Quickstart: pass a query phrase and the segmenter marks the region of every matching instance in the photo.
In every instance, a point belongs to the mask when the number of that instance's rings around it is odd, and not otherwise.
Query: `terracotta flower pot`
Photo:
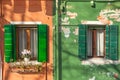
[[[118,74],[116,72],[114,75],[115,78],[118,78]]]

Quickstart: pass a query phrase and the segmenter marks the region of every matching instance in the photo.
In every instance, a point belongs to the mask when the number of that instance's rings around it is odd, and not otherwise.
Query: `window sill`
[[[27,62],[22,61],[18,62],[14,62],[10,63],[10,68],[11,72],[24,73],[37,73],[42,72],[42,65],[45,64],[40,62],[34,61],[29,61]]]

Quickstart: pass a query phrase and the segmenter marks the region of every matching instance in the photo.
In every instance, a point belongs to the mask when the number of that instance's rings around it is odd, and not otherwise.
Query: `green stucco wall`
[[[120,2],[110,2],[112,3],[104,2],[98,2],[94,3],[96,4],[96,7],[95,8],[91,7],[91,6],[90,2],[66,2],[66,14],[64,15],[62,15],[62,19],[64,19],[64,17],[68,17],[71,25],[75,24],[73,25],[80,24],[81,20],[89,20],[87,21],[92,20],[97,20],[97,15],[98,17],[101,11],[102,10],[106,10],[104,9],[109,10],[110,9],[111,10],[115,10],[120,8],[119,4]],[[77,14],[75,18],[73,19],[70,18],[69,13],[74,13],[72,14],[76,13]],[[65,6],[63,5],[61,5],[61,10],[62,8],[62,6]]]
[[[61,39],[63,39],[62,41],[68,40],[67,41],[66,46],[67,44],[70,48],[69,44],[70,45],[68,42],[72,39],[73,40],[71,41],[76,41],[76,44],[73,43],[75,42],[73,42],[72,46],[76,45],[77,47],[77,42],[78,40],[77,35],[78,37],[77,33],[75,36],[74,32],[76,28],[77,30],[78,26],[77,25],[81,24],[82,21],[98,21],[97,18],[103,11],[104,13],[106,9],[108,11],[103,15],[107,16],[108,20],[112,21],[113,24],[118,25],[120,26],[120,5],[119,7],[120,2],[95,2],[96,6],[95,8],[91,7],[91,6],[90,2],[66,2],[66,7],[65,5],[66,12],[62,12],[62,11],[64,4],[63,2],[61,5],[61,13],[62,15],[61,20],[61,24],[60,22],[61,26],[63,35]],[[64,37],[65,33],[64,35],[64,28],[68,29],[67,28],[67,26],[69,30],[68,31],[70,30],[70,36],[67,38]],[[77,48],[75,48],[76,50],[74,51],[77,51]],[[119,27],[119,31],[120,33],[120,29]],[[119,40],[120,42],[120,38],[119,36]],[[63,49],[65,49],[64,47]],[[71,17],[72,16],[74,17]],[[120,46],[120,43],[119,44]]]
[[[116,24],[120,26],[120,13],[117,16],[116,12],[120,12],[120,7],[120,2],[110,2],[112,3],[104,2],[96,2],[96,6],[95,8],[91,7],[91,6],[90,2],[73,2],[75,1],[69,2],[70,1],[66,2],[65,9],[66,12],[61,12],[65,10],[62,10],[65,2],[61,2],[59,14],[61,14],[62,15],[58,18],[61,19],[61,22],[59,22],[60,26],[58,26],[60,30],[61,27],[60,35],[59,36],[61,40],[60,45],[58,42],[58,46],[60,46],[60,51],[58,55],[59,56],[60,64],[58,67],[59,71],[60,71],[59,76],[60,77],[59,80],[90,80],[88,79],[96,75],[96,80],[114,80],[114,78],[112,77],[108,77],[106,76],[107,72],[112,72],[120,73],[119,71],[120,69],[118,67],[120,66],[118,65],[115,70],[115,66],[106,65],[102,66],[95,66],[93,67],[89,66],[85,66],[81,65],[81,62],[79,58],[78,57],[78,25],[81,24],[82,21],[98,21],[97,18],[100,14],[101,10],[110,10],[110,13],[106,13],[107,18],[112,21],[113,24]],[[113,18],[109,16],[107,16],[111,14],[115,15],[116,18]],[[119,60],[120,58],[120,49],[119,51]],[[66,34],[70,34],[69,35],[65,35],[65,30],[66,32]],[[119,35],[120,33],[120,29],[119,27]],[[120,41],[120,36],[119,38],[119,43]],[[103,75],[102,73],[103,71]],[[120,43],[119,44],[120,46]],[[102,77],[99,77],[100,76]]]

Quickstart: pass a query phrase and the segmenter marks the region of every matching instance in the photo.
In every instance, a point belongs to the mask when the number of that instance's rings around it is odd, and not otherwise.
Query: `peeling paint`
[[[68,9],[72,9],[73,7],[69,5],[67,5],[66,8]]]
[[[78,35],[78,28],[75,28],[75,29],[74,33],[73,31],[74,35]]]
[[[71,28],[68,28],[62,27],[63,33],[64,31],[64,35],[67,39],[69,37],[71,32],[70,29]]]
[[[63,25],[64,24],[69,24],[70,22],[69,21],[69,17],[66,17],[61,19]]]
[[[77,17],[77,13],[75,12],[71,13],[73,12],[68,11],[67,14],[71,19],[75,19]]]
[[[105,17],[113,20],[114,21],[120,22],[120,9],[114,9],[116,10],[111,9],[113,10],[107,9],[103,10],[101,10],[99,14],[100,16],[104,16]]]

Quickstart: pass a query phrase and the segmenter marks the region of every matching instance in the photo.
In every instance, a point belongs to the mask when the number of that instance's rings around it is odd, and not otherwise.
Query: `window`
[[[28,26],[20,26],[16,27],[16,43],[17,47],[16,45],[16,50],[18,54],[17,53],[17,58],[20,58],[21,50],[22,52],[25,48],[26,49],[30,50],[32,54],[31,59],[37,59],[37,52],[38,50],[37,43],[38,45],[37,41],[38,43],[37,39],[38,41],[37,36],[38,36],[37,33],[37,27],[35,26],[30,26],[32,27]]]
[[[80,25],[79,28],[79,38],[78,36],[79,40],[79,45],[78,50],[79,48],[78,52],[79,58],[83,60],[83,59],[87,59],[88,57],[88,52],[93,54],[95,52],[93,51],[92,53],[91,45],[93,45],[92,42],[96,44],[93,44],[97,47],[92,47],[96,49],[95,53],[98,53],[94,55],[96,56],[97,54],[97,56],[106,55],[103,57],[109,59],[114,60],[118,60],[118,25],[108,25],[110,26],[106,25],[105,27],[105,31],[101,30],[98,30],[98,33],[97,31],[93,29],[93,33],[95,33],[92,38],[92,34],[91,36],[92,32],[91,33],[88,31],[89,29],[88,25]],[[104,48],[103,48],[105,45],[105,54],[103,54],[104,52]],[[89,37],[87,33],[89,32]],[[103,35],[105,35],[104,39],[103,36]],[[99,44],[100,43],[96,43],[98,42],[102,42]],[[90,39],[94,38],[93,39],[93,40]],[[96,42],[95,39],[96,40],[98,41]],[[90,54],[89,54],[90,56],[92,55]],[[101,51],[102,49],[102,53]]]
[[[26,48],[31,50],[32,52],[32,57],[33,59],[37,59],[37,61],[41,62],[45,62],[47,61],[48,47],[48,36],[47,38],[48,32],[48,26],[44,24],[33,26],[20,26],[12,25],[8,24],[10,25],[5,25],[4,28],[5,29],[4,36],[4,44],[5,60],[6,62],[10,62],[10,60],[16,61],[19,57],[20,52],[24,49]]]
[[[104,26],[100,26],[97,28],[92,29],[91,30],[92,26],[87,27],[89,28],[87,31],[86,38],[87,36],[87,42],[86,40],[87,44],[87,56],[90,57],[104,57],[105,47],[105,43],[104,45],[105,42],[105,38],[104,40],[105,34],[104,35],[105,31],[105,27]]]

